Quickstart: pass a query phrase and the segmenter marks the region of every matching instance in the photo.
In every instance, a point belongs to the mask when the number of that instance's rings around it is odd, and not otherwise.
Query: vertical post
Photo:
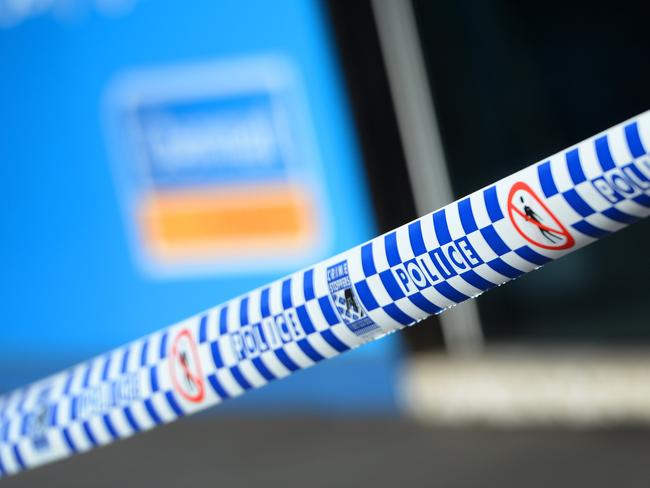
[[[391,91],[395,105],[398,124],[404,147],[408,171],[418,214],[424,214],[447,204],[453,200],[451,184],[435,113],[434,104],[429,85],[411,0],[371,0]],[[472,355],[483,348],[483,337],[477,305],[474,301],[467,301],[440,317],[445,341],[450,353],[456,355]]]

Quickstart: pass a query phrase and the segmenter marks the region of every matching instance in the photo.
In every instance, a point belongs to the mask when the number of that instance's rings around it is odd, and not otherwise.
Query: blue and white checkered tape
[[[100,446],[208,407],[410,325],[526,273],[650,214],[650,111],[516,173],[447,206],[366,243],[153,334],[0,398],[0,476],[8,475]]]

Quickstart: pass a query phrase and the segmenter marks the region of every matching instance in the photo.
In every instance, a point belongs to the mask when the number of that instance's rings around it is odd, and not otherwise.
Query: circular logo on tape
[[[203,400],[205,393],[203,374],[200,362],[197,345],[188,329],[182,329],[175,337],[172,344],[169,361],[171,380],[176,391],[189,401],[197,403]]]
[[[507,208],[510,220],[519,234],[529,242],[541,248],[551,250],[559,250],[568,249],[575,245],[575,240],[566,228],[528,184],[520,181],[515,183],[509,192]]]

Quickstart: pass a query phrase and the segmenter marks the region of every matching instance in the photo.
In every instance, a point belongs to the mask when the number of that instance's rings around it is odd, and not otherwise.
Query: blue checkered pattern
[[[164,331],[93,360],[7,396],[0,406],[0,473],[9,473],[24,469],[31,465],[89,449],[155,426],[166,421],[171,421],[184,413],[177,396],[168,385],[163,386],[159,376],[159,366],[166,359],[168,333]],[[36,444],[33,432],[33,418],[34,400],[42,391],[48,391],[47,396],[41,396],[40,404],[46,413],[47,427],[45,438]],[[131,390],[137,390],[136,394],[130,394],[121,401],[102,404],[100,397],[117,396],[114,390],[124,386],[126,380]]]
[[[378,323],[389,323],[396,327],[412,324],[431,314],[437,314],[447,308],[545,264],[563,253],[534,248],[512,232],[511,224],[503,214],[507,203],[502,201],[512,183],[518,180],[532,181],[533,185],[546,199],[547,204],[570,225],[571,232],[581,246],[643,218],[650,213],[650,160],[636,121],[580,145],[442,209],[362,246],[360,251],[363,277],[354,284],[364,306]],[[483,259],[484,263],[467,271],[455,272],[432,287],[407,296],[398,284],[390,270],[407,261],[426,253],[432,256],[439,248],[463,236],[467,237]],[[606,175],[632,175],[637,189],[629,188],[628,194],[620,192],[613,196],[619,201],[611,202],[594,188],[593,181]],[[615,154],[609,145],[616,147]],[[639,171],[642,166],[648,171]],[[580,152],[585,154],[581,161]]]
[[[376,240],[361,246],[361,256],[363,275],[355,284],[355,288],[371,317],[379,323],[389,323],[395,327],[411,325],[432,314],[437,314],[448,308],[548,262],[551,258],[512,238],[505,237],[504,228],[510,225],[506,220],[494,185],[480,192],[384,236],[383,240]],[[481,257],[482,263],[472,269],[460,270],[450,268],[445,276],[430,287],[408,295],[400,287],[391,270],[408,261],[426,254],[433,260],[438,259],[436,253],[444,246],[466,237]]]
[[[96,447],[173,420],[253,389],[442,311],[527,272],[650,214],[650,111],[634,121],[625,123],[443,208],[351,250],[86,363],[0,398],[0,477]],[[518,182],[525,182],[548,206],[576,240],[573,250],[543,249],[532,244],[515,230],[507,212],[509,190]],[[187,331],[196,343],[203,381],[204,396],[193,402],[175,388],[170,367],[172,342],[180,331]],[[344,273],[344,285],[338,286]]]
[[[546,161],[538,166],[538,173],[542,191],[549,204],[567,213],[573,221],[571,225],[573,230],[588,238],[597,239],[609,234],[646,216],[650,207],[650,165],[648,161],[646,149],[641,139],[637,121],[624,126],[622,132],[603,135],[590,142],[571,149],[560,156],[559,161]],[[614,202],[604,197],[594,186],[594,181],[610,176],[623,185],[628,185],[619,175],[623,175],[629,182],[630,174],[638,186],[625,193],[619,191],[613,196]],[[648,168],[647,172],[640,171],[638,166]],[[631,162],[636,159],[637,165]]]
[[[217,326],[201,335],[209,346],[213,362],[216,367],[214,372],[208,376],[208,381],[221,400],[236,396],[247,390],[261,386],[272,380],[283,377],[347,350],[359,344],[358,338],[341,321],[335,310],[325,284],[324,276],[318,276],[320,270],[311,268],[224,305],[218,311]],[[304,333],[298,340],[262,352],[254,357],[241,358],[236,355],[230,342],[222,339],[238,330],[278,314],[287,312],[295,314]]]

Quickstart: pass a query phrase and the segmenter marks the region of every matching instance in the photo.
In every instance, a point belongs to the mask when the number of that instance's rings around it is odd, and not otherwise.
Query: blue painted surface
[[[120,71],[189,62],[277,54],[292,60],[301,75],[324,169],[324,183],[333,225],[331,245],[323,253],[323,258],[364,241],[376,233],[371,205],[340,74],[323,10],[316,1],[210,1],[141,0],[125,15],[107,16],[87,7],[67,21],[46,13],[0,29],[0,179],[2,187],[0,256],[3,268],[0,280],[0,392],[144,335],[278,277],[281,273],[260,273],[218,278],[208,276],[155,280],[140,273],[130,252],[102,126],[102,97],[110,80]],[[301,404],[350,408],[392,408],[392,381],[387,381],[399,351],[393,336],[336,360],[255,393],[250,404]],[[348,364],[353,363],[358,374],[351,374]]]

